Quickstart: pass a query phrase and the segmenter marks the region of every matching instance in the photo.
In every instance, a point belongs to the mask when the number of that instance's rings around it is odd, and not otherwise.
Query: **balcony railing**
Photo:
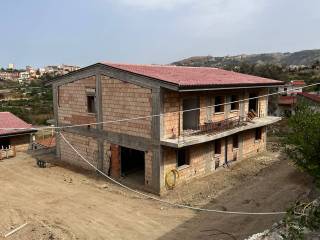
[[[247,123],[252,119],[250,119],[246,116],[247,117],[240,116],[236,116],[238,117],[233,117],[225,119],[221,121],[213,122],[210,121],[203,124],[199,125],[199,130],[184,130],[182,136],[202,135],[203,134],[214,134],[231,129],[247,125]]]

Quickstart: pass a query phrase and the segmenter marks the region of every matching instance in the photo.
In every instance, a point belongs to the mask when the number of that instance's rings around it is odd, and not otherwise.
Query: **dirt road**
[[[36,239],[167,239],[242,239],[250,234],[260,231],[271,226],[280,217],[233,216],[194,212],[189,210],[173,208],[142,198],[104,181],[59,167],[54,167],[43,169],[38,168],[32,158],[27,155],[23,155],[18,157],[0,162],[0,236],[28,221],[27,226],[7,239],[19,239],[23,240]],[[256,211],[270,211],[284,210],[289,203],[299,195],[307,194],[311,184],[309,178],[298,172],[286,161],[276,161],[271,166],[267,166],[261,171],[247,174],[243,178],[243,172],[237,170],[237,174],[242,175],[240,183],[218,195],[204,207],[233,210]],[[228,181],[229,177],[219,173],[219,182]],[[242,163],[238,163],[237,169],[241,168]],[[219,233],[215,229],[221,232],[217,235],[211,235]]]

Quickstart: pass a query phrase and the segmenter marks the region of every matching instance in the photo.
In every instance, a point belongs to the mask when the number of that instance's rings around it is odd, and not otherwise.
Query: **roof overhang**
[[[240,84],[226,85],[217,85],[198,87],[200,86],[196,86],[190,87],[192,86],[183,87],[179,87],[179,92],[183,92],[200,91],[211,91],[222,90],[241,89],[245,89],[264,88],[278,88],[278,87],[283,85],[283,83],[275,84],[274,83],[269,85],[264,84],[260,84],[244,85]]]
[[[89,76],[91,71],[95,69],[95,73],[91,74],[91,76],[98,73],[106,75],[112,75],[110,71],[117,72],[120,80],[126,81],[127,78],[123,77],[124,73],[128,75],[133,76],[140,78],[144,80],[144,82],[149,81],[153,84],[157,84],[158,86],[166,88],[172,90],[181,92],[196,91],[207,91],[222,90],[235,89],[258,88],[273,88],[278,87],[285,84],[281,80],[277,83],[273,83],[267,84],[266,83],[260,84],[239,84],[199,85],[182,86],[178,84],[172,83],[159,79],[143,75],[118,68],[102,63],[97,63],[92,65],[85,67],[61,76],[58,76],[52,79],[45,82],[46,87],[53,84],[62,85],[65,83],[75,81],[85,77]]]
[[[38,131],[35,129],[29,129],[31,130],[20,131],[8,133],[0,134],[0,138],[14,137],[16,136],[25,135],[36,132]]]

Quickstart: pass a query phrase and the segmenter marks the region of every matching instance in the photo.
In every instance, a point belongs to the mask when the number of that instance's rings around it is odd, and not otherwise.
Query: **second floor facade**
[[[56,123],[60,126],[85,124],[80,128],[84,131],[98,131],[120,138],[131,137],[177,148],[211,140],[229,130],[253,127],[253,123],[257,121],[256,125],[266,125],[274,120],[268,121],[267,111],[268,107],[268,89],[280,84],[282,82],[214,69],[210,70],[203,75],[207,68],[195,68],[164,66],[141,65],[95,64],[60,78],[52,83],[54,91],[54,100]],[[220,84],[203,84],[201,77],[215,74],[222,75],[225,80]],[[182,85],[180,80],[176,85],[177,76],[187,79],[192,85]],[[193,79],[198,76],[200,84]],[[231,83],[236,79],[241,82]],[[167,77],[168,81],[162,80]]]

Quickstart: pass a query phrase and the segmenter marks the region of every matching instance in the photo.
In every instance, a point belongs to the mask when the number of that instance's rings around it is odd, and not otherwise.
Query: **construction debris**
[[[6,234],[3,236],[6,238],[10,236],[20,230],[25,227],[28,223],[26,223],[18,227]]]

